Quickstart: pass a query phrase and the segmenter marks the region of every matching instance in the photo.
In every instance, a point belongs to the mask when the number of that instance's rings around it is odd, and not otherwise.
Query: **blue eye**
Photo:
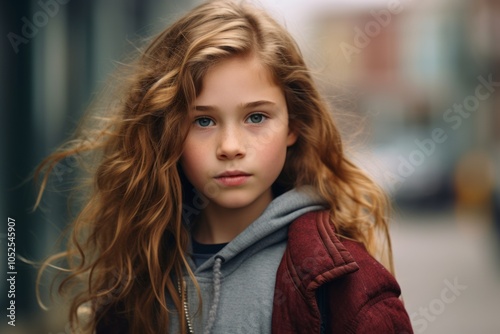
[[[250,123],[252,123],[256,124],[261,123],[265,120],[266,116],[262,114],[258,113],[256,113],[251,115],[248,117],[248,121],[249,119]]]
[[[211,125],[212,125],[213,121],[209,118],[204,117],[200,117],[194,121],[194,123],[201,127],[207,127]]]

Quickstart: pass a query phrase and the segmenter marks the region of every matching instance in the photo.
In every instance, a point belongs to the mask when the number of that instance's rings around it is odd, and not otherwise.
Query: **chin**
[[[228,194],[223,194],[217,198],[213,199],[212,198],[212,202],[218,206],[229,209],[234,209],[245,208],[253,203],[257,200],[257,196],[251,196],[247,194],[227,193]]]
[[[213,201],[215,202],[213,203],[222,208],[231,209],[237,209],[244,208],[250,205],[253,201],[249,200],[233,198],[231,199],[225,200],[220,201],[222,200]]]

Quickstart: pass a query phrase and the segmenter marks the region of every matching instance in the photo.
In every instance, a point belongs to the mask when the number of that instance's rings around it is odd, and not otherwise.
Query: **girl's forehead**
[[[258,79],[266,83],[273,85],[278,85],[278,82],[269,67],[255,54],[245,54],[243,55],[236,55],[223,59],[208,67],[201,78],[199,95],[206,85],[219,80],[234,80],[239,77],[248,76],[258,76]]]
[[[242,67],[251,68],[254,70],[263,70],[268,71],[267,67],[266,67],[261,59],[254,52],[249,54],[239,54],[235,55],[222,59],[210,66],[208,68],[205,76],[211,72],[218,71],[222,68],[233,68]]]
[[[280,86],[276,84],[270,71],[255,57],[231,57],[215,65],[207,71],[203,79],[200,91],[194,102],[195,105],[212,106],[218,105],[227,107],[245,104],[257,101],[271,101],[278,105],[282,105],[284,101],[284,95]]]

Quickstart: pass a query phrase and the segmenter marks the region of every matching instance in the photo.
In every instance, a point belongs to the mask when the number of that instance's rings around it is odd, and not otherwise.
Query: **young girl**
[[[154,39],[133,66],[133,75],[118,111],[107,117],[91,135],[84,131],[60,151],[47,159],[38,172],[45,172],[45,179],[57,162],[71,155],[95,151],[97,162],[89,197],[74,223],[71,242],[67,251],[48,260],[47,264],[64,257],[69,265],[70,274],[60,288],[81,287],[72,302],[70,317],[75,329],[84,326],[78,317],[87,306],[91,311],[89,329],[98,333],[412,333],[408,316],[399,297],[400,289],[392,275],[391,254],[386,215],[388,204],[385,196],[369,178],[346,158],[339,134],[326,103],[320,96],[297,46],[289,34],[264,12],[247,4],[223,0],[206,2],[193,9]],[[387,263],[388,272],[372,255]]]

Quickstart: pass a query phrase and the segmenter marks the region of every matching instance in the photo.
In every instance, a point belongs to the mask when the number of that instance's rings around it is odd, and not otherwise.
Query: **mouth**
[[[235,170],[233,171],[226,171],[215,176],[215,178],[233,177],[244,176],[250,176],[251,174],[241,171]]]
[[[241,171],[227,171],[222,173],[215,176],[215,180],[220,184],[226,186],[238,186],[244,184],[251,176],[251,174]]]

